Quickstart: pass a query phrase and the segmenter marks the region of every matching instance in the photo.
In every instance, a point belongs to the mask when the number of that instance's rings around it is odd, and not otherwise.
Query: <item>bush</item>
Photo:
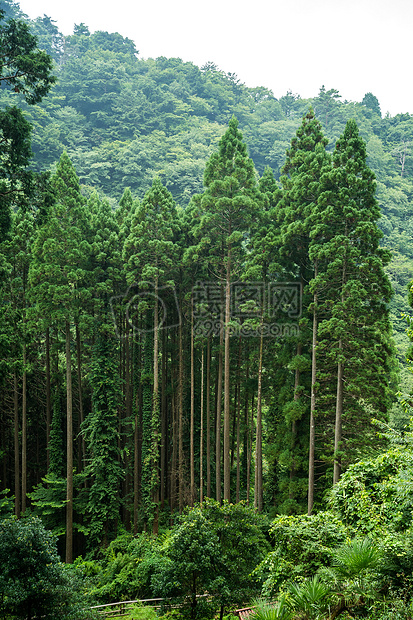
[[[0,592],[1,610],[3,614],[30,620],[35,617],[41,617],[47,620],[62,618],[80,619],[89,617],[90,613],[82,608],[82,602],[75,596],[79,586],[74,584],[77,575],[62,564],[57,552],[56,541],[52,534],[45,529],[40,519],[32,518],[17,520],[13,518],[4,520],[0,524]]]
[[[346,537],[346,529],[342,522],[333,514],[329,512],[322,512],[311,516],[282,516],[275,519],[271,527],[271,532],[274,537],[275,547],[274,551],[269,553],[254,573],[263,580],[263,595],[272,598],[285,583],[291,583],[302,578],[314,576],[320,567],[330,565],[334,554],[334,549],[343,543]]]

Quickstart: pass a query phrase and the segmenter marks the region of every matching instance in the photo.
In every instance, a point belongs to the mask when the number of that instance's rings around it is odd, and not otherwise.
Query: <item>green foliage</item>
[[[66,618],[86,618],[91,616],[79,606],[75,593],[75,584],[59,559],[54,538],[50,533],[46,531],[39,518],[30,518],[19,521],[13,519],[3,520],[0,524],[0,563],[2,568],[0,576],[0,597],[3,614],[9,614],[17,618],[28,618],[43,617],[51,620],[57,617]]]
[[[9,518],[13,515],[14,505],[14,498],[9,495],[10,491],[9,489],[5,489],[0,492],[0,518],[1,520]]]
[[[312,577],[320,567],[330,565],[334,555],[333,550],[345,540],[347,532],[343,523],[337,518],[333,512],[321,512],[311,516],[282,516],[275,519],[270,530],[274,538],[274,551],[271,551],[257,569],[256,573],[263,581],[263,592],[265,596],[271,597],[282,587],[285,582],[291,582],[300,577]]]
[[[410,480],[411,456],[411,449],[401,448],[393,448],[374,459],[369,461],[360,461],[350,466],[339,482],[331,491],[330,508],[350,527],[359,534],[370,533],[377,535],[386,531],[396,531],[405,530],[411,526],[412,520],[413,490]]]
[[[253,600],[253,609],[250,618],[257,620],[293,620],[293,614],[289,607],[286,596],[280,596],[276,603],[270,603],[262,599]]]
[[[0,81],[13,88],[14,92],[21,92],[29,104],[39,103],[57,79],[52,74],[53,65],[51,57],[44,51],[37,48],[37,39],[30,31],[30,27],[24,22],[11,19],[0,25]],[[4,12],[0,11],[0,21],[4,20]]]
[[[300,620],[319,620],[328,617],[330,609],[330,597],[331,591],[329,587],[321,581],[316,574],[314,577],[306,579],[299,584],[294,583],[290,585],[288,590],[289,594],[288,602],[289,606],[293,611],[295,618],[300,618]]]
[[[90,378],[92,389],[92,410],[85,421],[83,429],[90,453],[90,461],[86,470],[92,481],[89,489],[87,511],[89,518],[89,533],[91,545],[102,544],[107,545],[109,535],[113,537],[120,506],[119,487],[124,475],[120,461],[118,420],[117,413],[119,402],[120,383],[117,368],[117,350],[116,341],[107,334],[101,334],[97,338],[92,355],[92,362],[90,366]]]
[[[131,600],[151,598],[153,593],[151,582],[153,574],[158,571],[164,562],[162,555],[162,541],[146,534],[141,534],[134,538],[129,534],[123,534],[112,541],[104,552],[102,560],[88,563],[86,570],[96,574],[95,584],[91,591],[91,596],[102,602],[116,602],[122,600]]]
[[[219,604],[222,608],[248,600],[257,590],[256,579],[250,575],[258,563],[270,548],[265,536],[267,525],[264,516],[255,513],[248,505],[224,502],[222,506],[212,500],[207,500],[202,506],[198,505],[188,510],[180,517],[179,522],[173,529],[165,544],[165,554],[168,560],[163,571],[153,577],[153,585],[159,596],[174,596],[186,601],[192,618],[202,615],[196,596],[207,592],[214,597],[213,606]]]

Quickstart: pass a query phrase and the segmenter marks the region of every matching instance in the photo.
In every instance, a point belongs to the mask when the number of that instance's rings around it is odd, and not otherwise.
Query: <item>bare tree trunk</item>
[[[224,369],[224,440],[223,461],[224,483],[224,500],[230,502],[230,321],[231,281],[230,277],[231,269],[231,249],[229,249],[227,257],[226,276],[225,305],[225,329],[224,354],[225,358]]]
[[[312,345],[312,363],[311,386],[310,420],[309,454],[308,492],[308,515],[312,514],[314,502],[315,461],[315,420],[316,398],[316,361],[317,333],[317,294],[314,292],[313,307],[313,322]],[[317,276],[317,263],[315,266],[314,278]]]
[[[291,425],[291,454],[292,452],[289,480],[290,478],[289,493],[289,499],[293,499],[294,495],[293,488],[293,483],[295,476],[295,457],[294,453],[297,429],[296,425],[296,421],[294,418]],[[298,401],[300,397],[298,390],[300,382],[300,371],[298,366],[295,371],[294,392],[294,401]],[[302,346],[301,343],[297,343],[296,355],[299,356],[301,355]]]
[[[223,325],[223,292],[221,286],[221,301],[220,324],[220,331],[219,350],[218,363],[217,386],[216,409],[216,501],[221,504],[221,423],[222,401],[222,383],[223,361],[224,326]]]
[[[334,462],[333,485],[339,481],[341,473],[341,457],[337,454],[339,450],[342,437],[342,425],[343,403],[343,363],[341,359],[341,355],[343,348],[342,338],[339,341],[339,360],[337,370],[337,386],[336,409],[335,429],[334,450],[335,457]]]
[[[161,444],[160,467],[160,502],[161,510],[163,510],[165,502],[165,489],[167,478],[166,471],[167,457],[168,435],[167,412],[167,400],[166,396],[167,376],[167,358],[166,335],[166,330],[162,329],[162,362],[161,379],[162,383],[161,388]]]
[[[46,330],[45,338],[46,346],[46,442],[47,448],[46,452],[47,464],[47,471],[49,471],[50,459],[50,453],[49,448],[50,438],[51,416],[51,382],[50,359],[50,331],[49,326]]]
[[[154,343],[153,372],[154,376],[153,391],[153,409],[152,414],[153,418],[152,427],[152,465],[153,471],[152,475],[153,485],[152,492],[155,509],[153,524],[153,534],[157,534],[159,525],[159,478],[158,463],[159,441],[158,425],[159,423],[159,345],[158,294],[158,281],[156,278],[155,285],[155,297],[154,320]]]
[[[257,402],[257,417],[256,440],[256,451],[255,474],[256,483],[254,497],[254,507],[261,513],[263,506],[263,492],[262,469],[262,370],[263,348],[263,322],[261,319],[261,332],[260,339],[259,360],[258,379]]]
[[[129,432],[129,425],[132,415],[132,394],[131,361],[130,339],[132,331],[127,321],[125,321],[124,356],[124,390],[125,400],[124,398],[125,407],[123,413],[121,413],[122,444],[124,448],[128,447],[129,440],[128,436]],[[127,531],[131,530],[131,515],[129,505],[129,495],[131,487],[130,457],[129,450],[124,449],[124,461],[125,475],[123,486],[124,490],[123,495],[126,501],[123,507],[123,520]]]
[[[14,513],[17,518],[20,518],[20,464],[19,441],[19,418],[18,395],[18,384],[17,371],[14,369],[14,472],[15,502]]]
[[[179,499],[179,512],[182,513],[184,505],[184,462],[183,439],[183,353],[182,330],[182,322],[179,326],[179,341],[178,345],[179,349],[179,362],[178,395],[178,471]]]
[[[171,404],[172,402],[172,453],[171,460],[170,483],[170,505],[171,515],[174,511],[176,502],[176,492],[177,470],[178,439],[178,427],[177,412],[176,393],[174,393],[174,372],[172,367],[171,373],[172,395]]]
[[[237,375],[237,386],[236,409],[236,503],[239,503],[240,499],[240,420],[241,398],[241,355],[242,351],[241,340],[241,332],[239,335],[238,352]]]
[[[207,434],[206,443],[207,471],[207,497],[211,497],[211,454],[210,456],[211,448],[211,441],[210,398],[210,364],[211,360],[210,341],[210,337],[208,337],[207,344],[207,358],[206,381],[206,430]]]
[[[138,513],[140,497],[141,451],[141,411],[142,403],[140,386],[138,383],[137,378],[141,376],[141,343],[138,344],[134,339],[134,373],[135,373],[133,382],[134,388],[134,405],[135,409],[134,422],[134,503],[133,531],[135,536],[138,532]]]
[[[73,426],[72,403],[72,389],[71,366],[70,341],[70,323],[66,319],[66,369],[67,391],[67,481],[66,504],[66,563],[72,563],[73,555]]]
[[[204,415],[203,411],[204,399],[204,349],[202,346],[201,363],[201,392],[200,396],[201,400],[200,411],[200,470],[200,503],[202,506],[203,500],[203,446],[204,440],[203,436],[204,432]]]
[[[191,352],[190,375],[191,373],[190,386],[190,458],[190,505],[193,506],[195,499],[195,474],[194,451],[194,318],[193,314],[194,310],[193,303],[193,293],[191,296],[191,342],[190,344]]]
[[[249,421],[249,428],[248,432],[249,436],[249,440],[247,460],[247,503],[249,503],[250,494],[251,476],[252,454],[252,449],[254,433],[254,393],[253,391],[251,402],[251,418]]]
[[[23,366],[22,389],[22,494],[21,498],[22,502],[22,514],[24,514],[26,509],[27,483],[27,374],[26,367],[27,359],[26,344],[23,342]]]
[[[334,445],[334,460],[333,481],[333,485],[339,481],[341,474],[341,457],[337,454],[341,447],[342,433],[343,400],[344,396],[343,390],[344,386],[343,382],[344,364],[342,355],[343,353],[343,342],[341,337],[339,340],[339,347],[337,373],[337,384],[336,407],[335,432]],[[346,262],[344,262],[342,270],[341,295],[341,301],[344,305],[344,288],[346,281]],[[345,234],[348,235],[347,222],[346,227]]]
[[[80,428],[81,454],[81,461],[82,469],[85,467],[86,457],[85,439],[84,434],[82,429],[82,425],[84,421],[83,400],[82,388],[81,365],[81,344],[79,326],[77,322],[75,323],[76,343],[77,371],[77,376],[79,399],[79,406]]]

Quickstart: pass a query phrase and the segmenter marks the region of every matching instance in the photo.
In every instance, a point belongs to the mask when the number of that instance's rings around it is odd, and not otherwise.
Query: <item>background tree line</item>
[[[368,93],[362,103],[340,102],[339,92],[322,90],[312,101],[288,93],[278,101],[267,89],[249,89],[211,63],[201,69],[177,59],[140,60],[133,43],[117,34],[92,33],[81,23],[65,40],[47,16],[30,23],[40,47],[53,57],[56,83],[40,103],[11,88],[0,91],[3,108],[18,103],[22,159],[11,163],[3,173],[4,184],[20,180],[13,199],[3,206],[1,342],[2,353],[1,458],[3,492],[10,488],[17,517],[31,508],[60,538],[67,562],[84,549],[108,544],[122,524],[128,531],[156,531],[187,506],[206,497],[237,502],[243,499],[269,514],[306,512],[322,506],[324,494],[354,460],[380,450],[370,418],[388,419],[397,386],[397,364],[392,342],[388,303],[400,359],[404,356],[404,327],[399,317],[410,275],[409,200],[410,187],[409,115],[382,118],[376,97]],[[297,295],[290,298],[273,284],[295,282]],[[8,17],[22,17],[16,2],[3,2]],[[263,337],[267,325],[275,325],[284,337]],[[406,416],[396,407],[392,418],[397,422]],[[2,124],[5,148],[9,148],[6,123]],[[34,155],[29,169],[30,139]],[[294,300],[302,305],[302,313],[293,307]]]

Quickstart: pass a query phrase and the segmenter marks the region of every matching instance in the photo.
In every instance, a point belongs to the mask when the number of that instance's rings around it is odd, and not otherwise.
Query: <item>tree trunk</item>
[[[178,345],[179,349],[179,363],[178,394],[178,471],[179,499],[179,512],[182,513],[184,506],[184,462],[183,439],[183,371],[183,352],[182,329],[182,323],[179,324],[179,341]]]
[[[165,496],[167,477],[166,471],[167,463],[168,429],[168,418],[166,386],[167,386],[167,357],[166,334],[166,330],[162,329],[162,360],[161,379],[162,383],[161,388],[161,444],[160,467],[160,506],[162,511],[164,509],[165,501]]]
[[[250,493],[251,477],[252,455],[252,448],[254,432],[254,399],[255,395],[253,391],[251,401],[251,418],[249,421],[249,427],[248,431],[249,437],[248,453],[247,458],[247,503],[249,503]]]
[[[263,506],[262,468],[262,369],[263,347],[263,330],[261,329],[260,341],[259,358],[258,380],[257,399],[257,416],[256,439],[256,452],[255,475],[256,484],[254,498],[254,507],[261,513]]]
[[[15,502],[14,513],[17,518],[20,518],[20,464],[19,441],[19,418],[18,395],[18,384],[17,371],[14,369],[14,480]]]
[[[155,297],[154,320],[154,346],[153,369],[154,380],[153,387],[153,400],[152,423],[152,495],[155,508],[153,524],[153,534],[157,534],[159,525],[159,477],[158,464],[159,442],[159,434],[158,430],[159,422],[159,325],[158,314],[159,310],[158,293],[158,281],[156,278],[155,285]]]
[[[207,344],[207,358],[206,381],[206,430],[207,436],[206,440],[207,478],[207,497],[211,497],[211,441],[210,398],[210,369],[211,363],[210,337],[208,337]]]
[[[26,345],[27,344],[23,343],[23,366],[22,389],[22,494],[21,498],[22,502],[22,514],[24,514],[26,509],[27,481],[27,377],[26,364],[27,360]]]
[[[343,391],[343,379],[344,365],[342,357],[343,351],[343,342],[341,337],[339,340],[339,347],[337,371],[337,383],[336,406],[335,432],[334,443],[334,457],[333,486],[339,481],[341,473],[341,457],[337,454],[341,447],[342,431],[343,399],[344,396]],[[344,288],[346,281],[346,262],[344,262],[342,271],[341,294],[341,302],[344,306]],[[345,233],[347,238],[348,233],[348,227],[346,222]]]
[[[222,399],[222,382],[223,360],[223,347],[224,337],[223,314],[223,292],[221,286],[221,301],[220,324],[220,333],[219,348],[218,365],[217,384],[216,407],[216,501],[221,504],[221,421]]]
[[[195,496],[195,474],[194,451],[194,314],[193,293],[191,296],[191,337],[190,347],[191,351],[190,372],[191,377],[190,380],[190,506],[194,506]]]
[[[72,403],[72,389],[71,366],[70,341],[70,323],[66,319],[66,369],[67,391],[67,480],[66,503],[66,555],[65,559],[66,563],[72,563],[73,555],[73,426]]]
[[[46,330],[45,338],[46,346],[46,447],[47,471],[49,471],[50,459],[49,446],[50,438],[51,416],[51,382],[50,359],[50,331],[49,326]]]
[[[241,344],[241,333],[239,336],[239,347],[238,352],[237,387],[238,385],[236,404],[236,502],[239,503],[240,499],[240,421],[241,399],[241,375],[240,371],[241,367],[241,353],[242,349]]]
[[[200,409],[200,503],[202,506],[203,498],[203,449],[204,437],[203,439],[204,431],[204,415],[203,411],[204,397],[204,349],[202,346],[201,361],[201,383],[200,396],[201,400]]]
[[[141,342],[138,343],[134,340],[134,401],[135,412],[134,419],[134,510],[133,527],[134,535],[138,534],[138,512],[140,499],[141,495],[140,490],[141,466],[141,435],[142,413],[142,396],[141,391],[140,380],[142,365],[142,355]]]
[[[225,359],[224,368],[224,439],[223,462],[224,484],[224,500],[230,502],[230,320],[231,282],[230,278],[231,270],[231,251],[229,248],[227,257],[226,276],[225,305],[225,328],[224,333],[225,337],[224,346],[224,355]]]
[[[309,454],[308,492],[308,514],[309,516],[313,513],[314,497],[315,467],[315,420],[316,398],[316,358],[317,336],[317,294],[314,292],[313,307],[313,321],[312,344],[312,362],[311,385],[310,421]],[[315,269],[314,277],[317,277],[317,266],[316,264]]]
[[[77,322],[75,323],[76,343],[77,373],[77,377],[79,398],[79,406],[80,428],[80,432],[79,434],[81,446],[81,469],[85,468],[86,458],[86,453],[85,440],[83,432],[82,427],[84,421],[83,400],[82,387],[81,364],[81,344],[79,327]]]
[[[289,480],[290,478],[289,493],[289,500],[294,498],[293,486],[293,482],[295,477],[295,446],[297,430],[296,420],[294,418],[291,425],[291,462]],[[295,371],[294,392],[294,401],[298,401],[300,397],[298,390],[300,383],[300,371],[297,367]],[[300,342],[297,345],[296,355],[299,356],[301,355],[302,346]]]
[[[341,354],[343,349],[342,338],[339,341],[339,356],[340,356],[337,369],[337,386],[336,409],[335,429],[334,448],[334,462],[333,485],[339,481],[341,473],[341,457],[337,454],[339,450],[342,437],[342,425],[343,403],[343,363],[341,359]]]

